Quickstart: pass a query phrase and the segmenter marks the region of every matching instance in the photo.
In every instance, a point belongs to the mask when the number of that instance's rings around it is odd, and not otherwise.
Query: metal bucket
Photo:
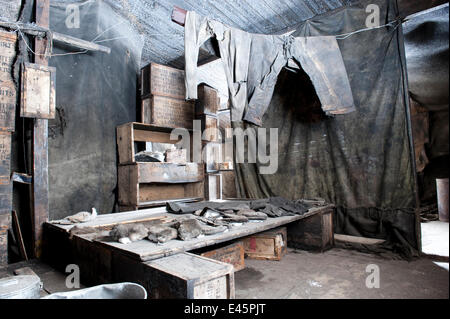
[[[38,276],[32,275],[21,275],[15,276],[7,277],[0,279],[0,299],[40,299],[40,290],[42,286],[41,280]]]
[[[443,179],[436,179],[437,196],[438,204],[439,220],[445,222],[449,222],[449,180],[450,179],[447,178]]]

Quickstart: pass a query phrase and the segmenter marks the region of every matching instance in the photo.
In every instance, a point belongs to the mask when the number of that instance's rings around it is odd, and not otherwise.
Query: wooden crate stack
[[[219,127],[218,118],[218,111],[220,102],[217,90],[214,89],[204,84],[198,85],[198,98],[195,102],[195,116],[197,120],[201,120],[202,138],[202,157],[205,164],[205,196],[206,200],[211,200],[222,199],[222,176],[219,171],[220,164],[222,161],[222,145],[218,131]]]
[[[11,168],[11,135],[15,128],[16,99],[17,91],[11,75],[11,70],[13,61],[16,54],[15,50],[16,46],[17,37],[15,33],[4,32],[0,31],[0,57],[1,61],[0,74],[0,265],[8,263],[8,230],[11,225],[12,195]]]
[[[161,65],[152,63],[141,70],[140,84],[141,98],[141,123],[127,123],[117,128],[117,140],[119,156],[118,178],[119,200],[120,211],[125,211],[164,205],[168,201],[199,201],[204,199],[204,163],[192,163],[190,158],[182,159],[182,151],[173,152],[171,162],[135,162],[135,142],[175,144],[179,141],[170,139],[170,134],[174,128],[185,128],[192,131],[194,116],[194,102],[188,102],[184,100],[185,91],[184,76],[184,71]]]

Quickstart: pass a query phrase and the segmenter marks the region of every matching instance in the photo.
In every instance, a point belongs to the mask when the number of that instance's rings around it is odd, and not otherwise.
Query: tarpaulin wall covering
[[[416,247],[415,186],[408,134],[400,45],[401,27],[385,27],[378,29],[357,33],[338,41],[349,77],[355,103],[356,111],[350,114],[327,117],[321,114],[319,101],[305,75],[285,71],[279,77],[275,93],[268,110],[263,119],[263,128],[278,128],[279,142],[278,171],[274,174],[258,174],[259,164],[237,164],[238,191],[242,197],[257,198],[279,195],[293,199],[321,197],[337,205],[335,227],[336,233],[387,239],[389,243],[402,248],[403,252],[414,253]],[[338,35],[365,28],[367,3],[377,4],[380,9],[381,26],[397,18],[395,3],[388,1],[370,1],[357,4],[307,21],[297,26],[293,36]],[[251,124],[242,124],[245,128],[256,129]]]
[[[404,23],[405,49],[407,63],[409,90],[414,101],[424,108],[426,112],[420,114],[424,120],[417,125],[413,125],[414,131],[419,138],[414,141],[420,143],[420,136],[427,137],[423,146],[425,152],[424,161],[424,170],[419,173],[419,184],[421,205],[437,202],[436,187],[435,179],[449,177],[449,170],[448,166],[449,158],[449,9],[448,4],[418,15]]]
[[[143,41],[125,18],[120,16],[102,1],[51,1],[50,14],[50,29],[65,34],[90,41],[94,40],[99,41],[110,39],[114,40],[98,43],[111,48],[111,53],[93,52],[55,56],[50,59],[50,65],[55,66],[57,70],[56,81],[56,101],[57,111],[56,120],[49,120],[49,201],[50,219],[57,219],[81,211],[90,211],[92,207],[96,207],[99,213],[110,213],[114,211],[116,198],[117,166],[116,126],[136,120],[136,84],[140,63]],[[63,48],[54,46],[54,54],[65,54],[78,50],[70,47]],[[79,21],[76,15],[79,11]]]

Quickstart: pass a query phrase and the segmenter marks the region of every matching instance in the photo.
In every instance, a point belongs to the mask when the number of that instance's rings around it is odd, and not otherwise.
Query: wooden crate
[[[119,203],[122,207],[120,211],[133,210],[140,208],[165,205],[166,201],[196,201],[204,199],[204,166],[200,163],[187,163],[182,165],[171,163],[136,163],[119,165],[118,175],[119,195]]]
[[[319,212],[319,213],[304,219],[298,222],[293,223],[288,226],[288,241],[289,247],[300,249],[318,251],[323,251],[333,247],[334,245],[334,240],[333,217],[334,209],[330,208]]]
[[[222,176],[219,172],[218,174],[206,174],[205,177],[205,189],[204,193],[205,195],[205,199],[210,201],[215,200],[222,199]]]
[[[287,232],[286,227],[280,227],[275,229],[257,234],[247,237],[243,240],[244,248],[246,257],[252,259],[271,260],[275,260],[280,261],[287,251]]]
[[[201,250],[194,252],[204,257],[210,258],[216,260],[233,265],[235,273],[236,272],[245,268],[244,249],[243,242],[239,241],[231,244],[220,245],[211,247],[207,247]]]
[[[155,299],[162,299],[166,298],[173,299],[234,299],[235,295],[233,266],[222,262],[188,253],[182,253],[158,259],[144,263],[144,277],[146,280],[146,287],[150,298]]]
[[[214,89],[204,84],[200,84],[198,88],[197,100],[195,102],[195,113],[197,117],[204,114],[215,115],[219,108],[219,99],[217,90]]]
[[[191,129],[193,128],[194,112],[194,101],[186,101],[163,96],[151,95],[150,96],[143,98],[141,104],[141,121],[146,124],[150,124],[170,128],[182,128]]]
[[[15,111],[17,90],[12,77],[12,66],[16,53],[16,47],[17,35],[14,33],[0,31],[0,131],[14,131],[15,127]]]
[[[202,140],[204,141],[217,142],[219,141],[219,137],[218,122],[217,116],[208,114],[205,114],[198,116],[197,119],[201,120]],[[206,132],[204,131],[207,130]]]
[[[150,63],[150,64],[141,69],[141,77],[140,81],[141,87],[141,96],[153,95],[164,96],[182,100],[186,99],[185,98],[184,70],[181,70],[167,66],[162,65],[155,63]]]
[[[156,127],[152,125],[132,122],[117,126],[117,143],[119,159],[119,164],[135,163],[135,143],[139,142],[143,143],[148,142],[174,144],[180,141],[178,140],[171,140],[170,137],[172,129],[166,128]]]

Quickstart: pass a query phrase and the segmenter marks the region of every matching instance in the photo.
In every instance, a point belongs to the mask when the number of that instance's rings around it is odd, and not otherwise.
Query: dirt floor
[[[420,259],[410,262],[402,260],[391,260],[350,250],[335,248],[323,253],[313,253],[290,249],[281,261],[266,261],[245,259],[246,268],[235,274],[236,298],[251,299],[271,298],[280,299],[339,298],[449,298],[449,271],[438,266],[430,259]],[[0,277],[12,276],[15,269],[26,267],[31,267],[43,282],[41,297],[51,293],[71,290],[65,287],[65,275],[38,261],[34,260],[28,263],[23,262],[0,268]],[[366,279],[370,275],[366,270],[367,265],[378,265],[380,277],[380,288],[366,288]]]
[[[376,256],[349,250],[335,248],[323,253],[313,253],[289,249],[287,255],[280,261],[246,260],[246,268],[235,274],[236,298],[248,298],[252,299],[267,298],[286,299],[345,298],[449,298],[449,271],[435,264],[429,259],[420,259],[410,262],[402,260],[389,260]],[[366,280],[370,273],[366,271],[366,267],[371,264],[378,265],[380,277],[380,288],[366,288]]]

